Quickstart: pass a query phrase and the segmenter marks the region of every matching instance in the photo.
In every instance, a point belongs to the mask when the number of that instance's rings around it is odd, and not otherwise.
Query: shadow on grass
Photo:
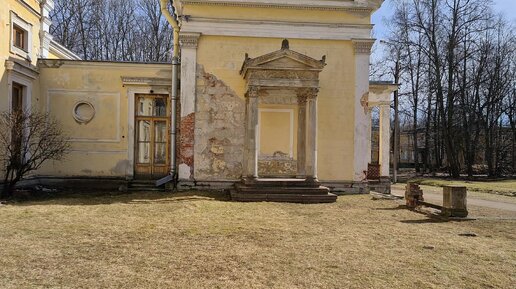
[[[98,205],[121,204],[154,204],[192,202],[201,201],[230,201],[229,193],[225,192],[209,191],[196,191],[174,192],[135,192],[131,193],[117,192],[110,192],[106,191],[102,192],[69,192],[63,192],[41,196],[32,197],[27,199],[18,199],[10,202],[7,204],[14,206],[56,205],[77,206]]]
[[[476,220],[477,219],[469,218],[447,218],[442,216],[436,215],[427,215],[429,219],[409,220],[404,220],[400,221],[400,222],[408,224],[417,224],[434,223],[438,223],[457,222],[467,222]]]
[[[449,220],[438,218],[429,218],[427,219],[409,220],[404,220],[400,221],[401,223],[410,224],[419,224],[436,223],[445,223],[451,221]]]
[[[388,211],[401,210],[408,210],[408,207],[405,205],[400,205],[396,207],[380,208],[374,208],[374,210]]]

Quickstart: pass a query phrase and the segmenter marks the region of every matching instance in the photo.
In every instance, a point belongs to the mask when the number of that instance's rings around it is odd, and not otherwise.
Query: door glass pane
[[[138,143],[138,163],[143,164],[149,164],[150,162],[150,143],[146,142],[142,142]]]
[[[165,97],[161,97],[139,96],[136,102],[136,110],[138,116],[145,116],[166,117],[167,115],[167,101]]]
[[[166,100],[163,98],[155,98],[154,101],[154,116],[161,117],[165,117],[166,115]]]
[[[167,140],[167,126],[165,121],[154,122],[155,126],[155,141],[158,142],[166,142]]]
[[[155,145],[154,160],[154,164],[166,164],[166,143],[156,143]]]
[[[150,135],[151,129],[151,125],[150,121],[146,120],[138,120],[138,131],[137,140],[140,141],[150,141],[151,139]]]
[[[153,98],[138,97],[137,104],[136,103],[137,109],[137,115],[140,116],[152,116],[153,110]]]

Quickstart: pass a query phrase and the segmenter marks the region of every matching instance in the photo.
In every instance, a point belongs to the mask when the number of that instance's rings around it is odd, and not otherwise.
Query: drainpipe
[[[179,59],[179,32],[180,30],[177,19],[169,13],[168,6],[169,1],[172,2],[172,0],[160,0],[161,11],[162,13],[173,28],[173,46],[172,69],[172,80],[171,103],[172,108],[171,115],[171,139],[172,137],[171,146],[171,175],[173,179],[174,184],[174,188],[176,188],[178,179],[177,176],[177,158],[176,154],[177,132],[177,112],[179,69],[180,62]]]

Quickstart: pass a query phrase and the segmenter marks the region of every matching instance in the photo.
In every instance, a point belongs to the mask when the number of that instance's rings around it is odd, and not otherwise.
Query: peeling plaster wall
[[[236,180],[242,176],[242,164],[244,148],[244,117],[245,109],[244,100],[237,95],[229,86],[212,74],[205,72],[202,65],[197,66],[197,93],[195,123],[194,176],[196,180]]]

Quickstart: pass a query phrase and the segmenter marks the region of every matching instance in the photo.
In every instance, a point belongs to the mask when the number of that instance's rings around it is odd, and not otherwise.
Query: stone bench
[[[467,205],[467,191],[465,186],[443,186],[443,205],[441,206],[425,202],[423,196],[423,192],[419,185],[415,183],[407,183],[405,193],[406,207],[413,209],[422,205],[441,210],[441,215],[445,217],[455,217],[464,218],[468,216]]]

